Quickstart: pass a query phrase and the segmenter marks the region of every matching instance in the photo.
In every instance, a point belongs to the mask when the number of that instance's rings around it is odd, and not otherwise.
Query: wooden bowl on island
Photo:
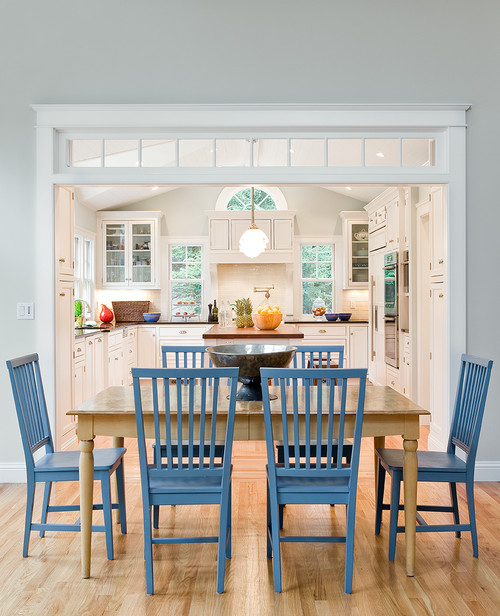
[[[258,329],[263,330],[273,330],[277,328],[280,324],[282,320],[282,312],[276,312],[274,313],[253,313],[252,317],[254,324]]]

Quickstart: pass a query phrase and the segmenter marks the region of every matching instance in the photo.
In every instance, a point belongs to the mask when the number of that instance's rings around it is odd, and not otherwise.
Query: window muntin
[[[226,209],[232,211],[251,210],[251,188],[245,188],[234,195],[227,204]],[[265,191],[263,189],[255,188],[254,191],[254,206],[255,210],[263,210],[267,211],[272,210],[277,210],[276,204],[273,198]]]
[[[312,305],[315,299],[319,297],[325,301],[327,312],[333,312],[334,283],[334,248],[333,244],[303,244],[301,248],[301,293],[302,315],[312,315]]]
[[[203,249],[202,245],[171,244],[170,249],[170,291],[172,310],[172,317],[200,316],[203,297]]]

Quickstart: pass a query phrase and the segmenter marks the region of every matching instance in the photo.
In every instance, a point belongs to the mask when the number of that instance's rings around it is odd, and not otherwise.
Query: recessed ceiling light
[[[154,186],[153,188],[152,186],[152,191],[158,190],[159,187],[158,186]]]
[[[352,189],[351,187],[347,186],[344,188],[349,191],[353,190]]]
[[[376,155],[377,157],[384,158],[385,156],[383,152],[377,152]]]

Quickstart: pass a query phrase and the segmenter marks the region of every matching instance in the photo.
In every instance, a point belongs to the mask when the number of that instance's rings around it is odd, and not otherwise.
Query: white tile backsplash
[[[369,310],[369,297],[368,290],[356,289],[344,289],[342,295],[343,304],[342,309],[343,312],[348,312],[352,313],[351,320],[368,320]]]
[[[265,302],[265,294],[261,292],[254,292],[254,287],[262,287],[274,285],[274,289],[270,291],[270,305],[278,305],[283,313],[287,312],[286,299],[287,293],[286,289],[287,271],[285,264],[218,264],[217,269],[217,278],[218,282],[217,295],[219,301],[228,300],[232,303],[237,299],[249,297],[252,301],[254,308]]]

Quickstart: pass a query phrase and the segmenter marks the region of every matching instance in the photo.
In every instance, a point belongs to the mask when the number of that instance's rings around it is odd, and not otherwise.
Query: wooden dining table
[[[101,391],[73,410],[69,411],[67,415],[76,415],[78,424],[77,431],[80,450],[80,505],[81,527],[81,569],[83,578],[90,578],[91,554],[94,462],[93,453],[95,435],[113,436],[113,446],[123,446],[125,437],[136,437],[136,425],[133,386],[113,386]],[[413,576],[415,563],[417,484],[417,449],[420,430],[420,417],[430,413],[390,387],[369,385],[366,389],[362,435],[366,437],[373,437],[375,448],[384,447],[386,436],[401,435],[403,439],[404,457],[404,498],[407,576]],[[263,407],[261,401],[237,401],[233,440],[265,440]],[[347,398],[345,436],[351,438],[353,434],[357,397],[357,387],[353,385]],[[143,400],[144,421],[146,437],[154,438],[153,412]],[[271,402],[271,411],[276,413],[275,438],[280,438],[279,399]],[[375,459],[375,475],[378,469]]]

